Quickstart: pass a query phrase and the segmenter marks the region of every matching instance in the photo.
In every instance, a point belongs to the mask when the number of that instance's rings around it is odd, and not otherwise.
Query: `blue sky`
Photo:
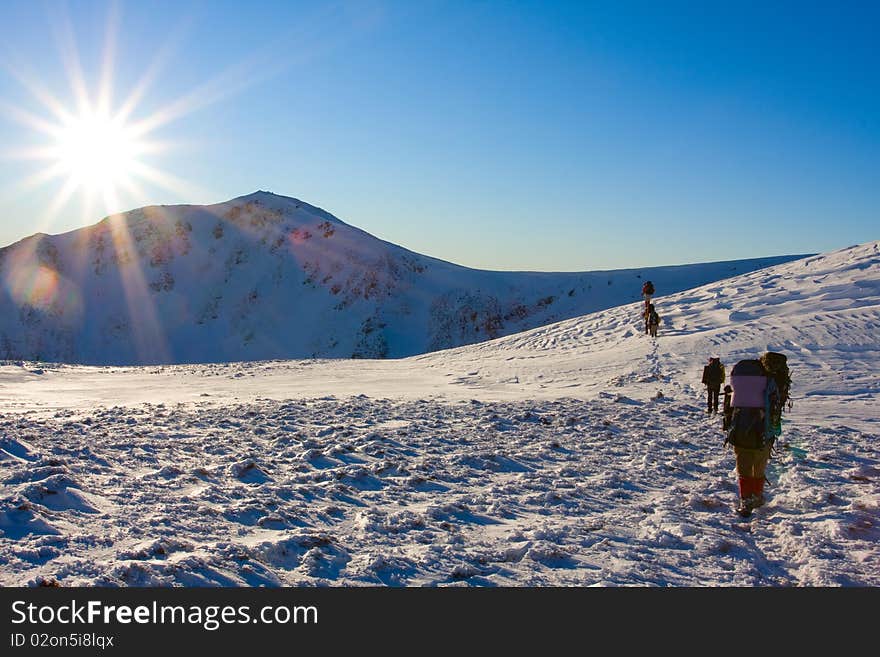
[[[478,268],[528,270],[610,269],[824,251],[880,238],[876,213],[880,203],[880,51],[872,41],[880,13],[877,3],[731,3],[445,2],[441,0],[418,2],[18,2],[4,0],[0,41],[0,245],[39,231],[57,233],[95,222],[108,213],[147,204],[214,203],[262,189],[304,199],[375,235],[422,253]],[[22,111],[51,120],[52,114],[27,87],[36,81],[65,107],[77,107],[70,80],[73,42],[89,97],[97,96],[108,34],[115,34],[112,106],[119,104],[152,72],[130,118],[165,117],[148,136],[165,147],[142,156],[143,162],[167,175],[163,184],[139,180],[139,194],[118,193],[114,208],[84,207],[82,190],[52,207],[66,180],[62,177],[35,186],[22,183],[52,163],[20,157],[48,138],[20,118]]]

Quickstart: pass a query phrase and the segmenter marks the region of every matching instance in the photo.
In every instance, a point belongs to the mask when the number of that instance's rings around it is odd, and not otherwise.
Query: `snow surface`
[[[95,367],[23,362],[0,366],[0,548],[0,584],[244,586],[281,585],[388,586],[880,586],[880,453],[877,412],[880,311],[880,241],[762,269],[655,299],[663,322],[656,341],[644,335],[636,302],[486,342],[397,360],[315,360],[137,367]],[[732,513],[737,496],[733,454],[723,447],[718,417],[706,417],[700,372],[710,354],[731,365],[768,349],[785,352],[792,370],[794,406],[786,415],[779,449],[768,469],[767,503],[747,522]]]
[[[288,358],[368,358],[401,357],[483,341],[640,299],[642,281],[652,279],[660,293],[670,293],[797,258],[793,256],[603,272],[563,273],[479,271],[424,256],[376,238],[305,202],[265,192],[259,192],[211,206],[152,206],[109,217],[93,226],[55,236],[38,234],[0,250],[0,358],[105,365],[219,362]]]

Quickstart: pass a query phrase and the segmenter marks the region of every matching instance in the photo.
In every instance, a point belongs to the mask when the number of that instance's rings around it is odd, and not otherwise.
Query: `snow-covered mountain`
[[[288,361],[116,368],[25,363],[0,366],[0,585],[125,586],[374,586],[880,586],[880,376],[880,241],[755,271],[657,299],[664,322],[656,341],[643,334],[636,302],[490,341],[403,359]],[[709,354],[729,365],[768,349],[785,352],[792,370],[794,406],[784,414],[782,437],[768,469],[767,503],[745,522],[733,512],[737,497],[733,452],[724,447],[719,417],[707,417],[700,374]]]
[[[317,357],[346,358],[403,357],[492,339],[640,299],[642,281],[652,279],[660,296],[804,256],[786,256],[692,265],[578,273],[498,272],[474,270],[418,254],[376,238],[305,202],[259,191],[215,206],[150,206],[107,218],[93,226],[54,236],[36,234],[0,251],[0,358],[95,364],[193,363]]]

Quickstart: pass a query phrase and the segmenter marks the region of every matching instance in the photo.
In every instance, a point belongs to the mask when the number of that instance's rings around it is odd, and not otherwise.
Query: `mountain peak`
[[[254,192],[234,198],[227,202],[270,202],[303,203],[299,199],[274,193],[266,190],[256,190]]]
[[[251,193],[237,198],[236,200],[243,199],[273,198],[283,198],[289,200],[296,200],[286,196],[276,194],[267,190],[257,190]]]
[[[249,194],[237,197],[224,202],[218,205],[253,203],[285,212],[304,210],[308,213],[337,224],[348,225],[333,214],[319,207],[297,198],[278,194],[265,190],[258,190]]]

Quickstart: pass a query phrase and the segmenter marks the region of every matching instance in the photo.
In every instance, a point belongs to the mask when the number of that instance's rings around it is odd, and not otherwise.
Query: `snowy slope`
[[[798,257],[793,256],[610,272],[565,273],[494,272],[473,270],[417,254],[373,237],[300,200],[259,192],[213,206],[152,206],[109,217],[93,226],[57,236],[35,235],[0,251],[0,358],[95,364],[185,363],[315,357],[370,358],[398,357],[483,341],[639,299],[642,281],[650,277],[660,292],[678,291]]]
[[[656,340],[644,336],[634,303],[495,340],[399,360],[312,360],[132,368],[26,364],[0,366],[0,428],[0,584],[273,586],[277,585],[866,586],[880,586],[880,448],[877,409],[880,308],[880,241],[760,270],[656,299],[664,323]],[[732,453],[723,447],[718,418],[706,417],[699,374],[708,355],[718,355],[728,365],[769,348],[789,354],[795,401],[768,472],[768,502],[747,523],[734,514],[736,480]]]

